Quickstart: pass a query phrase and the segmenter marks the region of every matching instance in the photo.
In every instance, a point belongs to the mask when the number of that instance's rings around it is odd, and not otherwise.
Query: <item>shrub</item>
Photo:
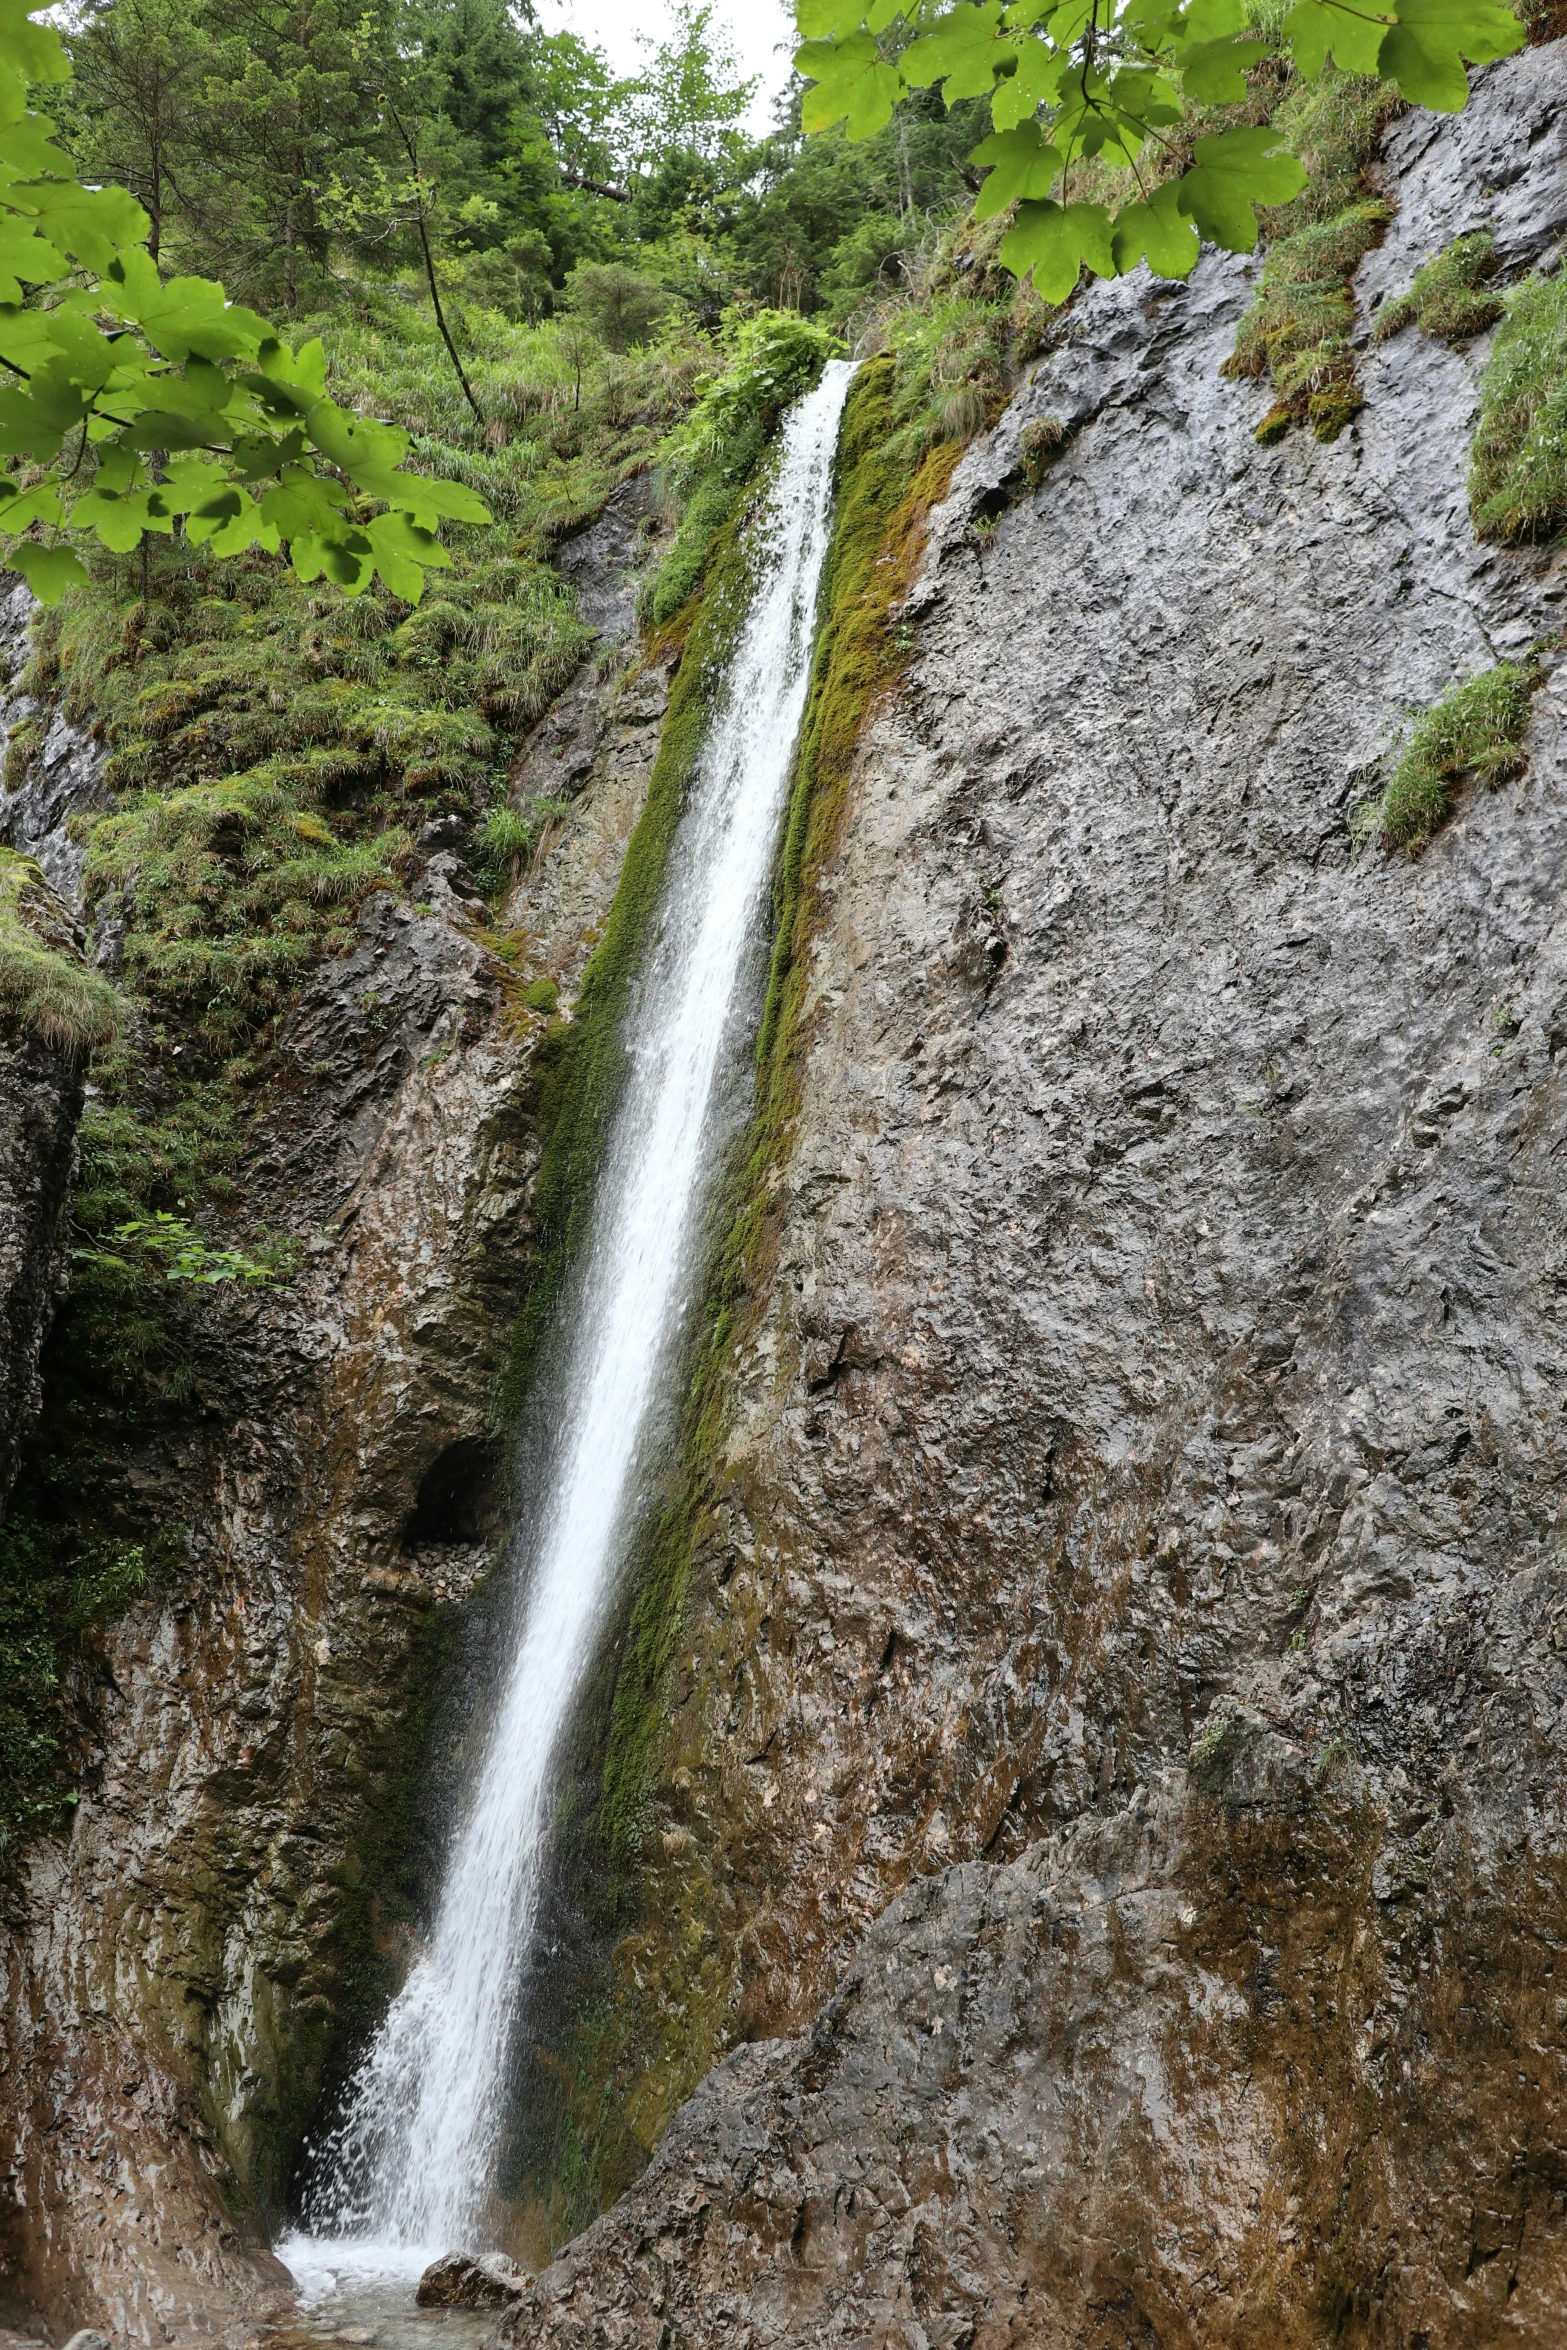
[[[1445,818],[1458,780],[1470,773],[1492,786],[1523,771],[1531,694],[1541,681],[1541,671],[1518,664],[1504,663],[1453,689],[1415,723],[1381,797],[1366,811],[1356,828],[1361,836],[1379,831],[1386,844],[1416,852],[1426,845]]]
[[[1567,521],[1567,277],[1529,279],[1509,296],[1482,381],[1480,418],[1471,454],[1470,504],[1480,537],[1510,543],[1551,539]]]
[[[664,476],[682,511],[675,542],[647,593],[644,616],[660,627],[680,610],[699,583],[715,541],[730,518],[784,409],[813,385],[828,357],[840,346],[828,327],[794,313],[766,310],[733,323],[727,335],[724,370],[701,384],[695,406],[666,442],[663,459]]]
[[[678,496],[687,496],[732,446],[758,424],[769,432],[784,409],[814,384],[828,358],[839,348],[836,336],[820,323],[791,312],[765,310],[734,322],[727,333],[724,370],[701,383],[694,407],[666,444],[663,461],[670,484]]]
[[[1504,303],[1491,283],[1498,266],[1494,235],[1487,229],[1461,237],[1419,269],[1406,295],[1385,303],[1375,322],[1374,339],[1380,343],[1415,323],[1427,335],[1455,345],[1484,331],[1503,315]]]
[[[669,298],[657,285],[622,264],[583,262],[572,269],[565,286],[565,306],[580,317],[607,350],[617,355],[646,342],[669,308]]]

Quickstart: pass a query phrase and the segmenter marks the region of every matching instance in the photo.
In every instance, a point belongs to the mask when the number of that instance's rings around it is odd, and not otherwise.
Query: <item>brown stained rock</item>
[[[1567,1790],[1562,1569],[1567,1371],[1557,1294],[1567,1215],[1557,1167],[1567,1123],[1567,788],[1560,667],[1536,700],[1525,781],[1466,795],[1419,863],[1352,851],[1349,818],[1410,710],[1562,626],[1562,553],[1476,548],[1464,494],[1482,357],[1404,335],[1367,355],[1368,407],[1336,444],[1254,442],[1260,396],[1220,378],[1255,267],[1208,255],[1184,289],[1134,279],[1089,290],[998,428],[964,460],[910,607],[914,666],[864,740],[842,852],[822,887],[802,1106],[782,1184],[776,1280],[734,1362],[734,1418],[670,1682],[637,1922],[620,1949],[617,2099],[649,2146],[714,2046],[747,2039],[685,2107],[631,2195],[542,2276],[510,2328],[517,2341],[886,2342],[1302,2346],[1330,2338],[1405,2350],[1567,2339]],[[1462,198],[1524,268],[1562,232],[1567,46],[1480,75],[1469,114],[1411,117],[1389,134],[1390,252],[1411,275]],[[1037,492],[1022,473],[1021,435],[1042,414],[1072,431]]]
[[[429,2265],[421,2277],[414,2297],[419,2307],[436,2308],[508,2309],[532,2281],[528,2273],[502,2255],[476,2256],[454,2252]]]
[[[1461,1805],[1425,1850],[1432,1916],[1446,1913],[1446,1966],[1467,1983],[1473,2007],[1454,2029],[1455,1995],[1429,1967],[1401,1966],[1371,1874],[1380,1826],[1353,1771],[1314,1772],[1297,1751],[1275,1757],[1267,1801],[1192,1794],[1176,1773],[1118,1813],[1063,1831],[1004,1868],[969,1862],[909,1890],[870,1931],[835,1998],[805,2036],[737,2049],[682,2109],[640,2182],[523,2294],[497,2339],[542,2350],[628,2350],[744,2339],[754,2350],[867,2341],[995,2346],[1231,2345],[1290,2350],[1330,2338],[1405,2344],[1556,2343],[1567,2329],[1567,2251],[1560,2222],[1560,2073],[1538,2042],[1541,2002],[1524,1953],[1567,1925],[1559,1883],[1474,1873],[1493,1821],[1486,1794]],[[1558,1578],[1531,1633],[1567,1625],[1567,1580]]]

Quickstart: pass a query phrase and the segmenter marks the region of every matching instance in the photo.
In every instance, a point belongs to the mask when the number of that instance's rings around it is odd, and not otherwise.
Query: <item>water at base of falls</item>
[[[636,1502],[641,1453],[695,1269],[706,1178],[719,1154],[716,1105],[755,1003],[756,956],[810,666],[816,602],[831,529],[833,456],[852,367],[836,361],[786,419],[765,509],[751,528],[752,599],[676,837],[660,921],[629,1032],[630,1071],[597,1191],[594,1228],[552,1418],[563,1432],[538,1523],[526,1533],[527,1595],[471,1805],[452,1842],[435,1929],[358,2071],[306,2209],[311,2234],[278,2247],[295,2272],[388,2278],[455,2248],[485,2248],[513,2019],[534,1918],[551,1760],[615,1588],[621,1540]]]

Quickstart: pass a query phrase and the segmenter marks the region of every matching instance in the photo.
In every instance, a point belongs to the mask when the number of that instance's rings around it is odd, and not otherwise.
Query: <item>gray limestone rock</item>
[[[1089,290],[996,429],[965,457],[908,606],[914,664],[863,740],[841,855],[822,886],[802,1093],[771,1296],[736,1358],[723,1504],[693,1583],[620,1995],[655,1982],[663,2016],[700,2003],[738,2045],[675,2119],[642,2180],[538,2279],[503,2329],[516,2344],[1089,2346],[1357,2342],[1420,2350],[1567,2336],[1567,2013],[1555,1993],[1567,1949],[1565,1204],[1556,1166],[1567,1130],[1567,673],[1548,650],[1520,783],[1466,791],[1419,862],[1355,848],[1353,822],[1410,716],[1499,659],[1561,634],[1562,556],[1476,546],[1464,486],[1484,346],[1454,352],[1410,332],[1366,353],[1367,408],[1336,443],[1254,441],[1267,392],[1221,376],[1257,265],[1210,255],[1183,289],[1135,278]],[[1567,46],[1480,75],[1470,113],[1389,134],[1396,230],[1364,275],[1385,293],[1460,229],[1491,219],[1514,270],[1560,236]],[[1020,435],[1047,415],[1065,427],[1062,454],[1030,490]]]
[[[527,2273],[502,2255],[477,2256],[454,2252],[432,2263],[421,2275],[414,2299],[421,2308],[508,2309],[531,2281]]]

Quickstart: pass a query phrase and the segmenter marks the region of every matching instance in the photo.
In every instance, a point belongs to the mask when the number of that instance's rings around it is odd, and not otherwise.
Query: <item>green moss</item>
[[[395,865],[413,846],[402,828],[343,840],[293,790],[260,769],[242,777],[138,795],[95,829],[83,879],[89,907],[97,908],[112,889],[123,893],[127,913],[122,946],[124,971],[143,1003],[184,1017],[198,1041],[218,1058],[236,1052],[259,1023],[282,1008],[311,964],[352,942],[354,909],[371,888],[398,886]]]
[[[0,846],[0,1021],[37,1038],[76,1061],[109,1042],[118,1030],[118,999],[110,982],[84,966],[58,904],[35,862]]]
[[[841,841],[855,756],[869,708],[895,682],[913,646],[891,613],[910,585],[929,510],[943,495],[962,450],[953,440],[928,453],[912,479],[898,433],[906,412],[896,361],[889,355],[866,364],[851,389],[840,442],[837,520],[823,588],[823,614],[775,885],[774,944],[759,1031],[754,1118],[728,1182],[721,1247],[708,1285],[692,1362],[680,1452],[667,1503],[645,1539],[610,1688],[583,1711],[607,1722],[595,1795],[586,1752],[576,1768],[582,1794],[563,1867],[595,1909],[600,1948],[625,1936],[620,1953],[559,2012],[546,2051],[553,2116],[528,2182],[539,2208],[537,2258],[636,2175],[669,2115],[724,2048],[735,1952],[711,1934],[711,1900],[699,1854],[677,1912],[660,1901],[657,1917],[642,1914],[654,1821],[656,1788],[670,1768],[672,1670],[689,1643],[695,1566],[731,1475],[723,1460],[729,1405],[727,1365],[767,1292],[778,1232],[777,1176],[791,1149],[809,1033],[805,1009],[810,944],[820,915],[820,885]]]
[[[1254,301],[1240,325],[1235,349],[1222,370],[1231,379],[1271,377],[1276,400],[1256,434],[1265,443],[1278,439],[1292,421],[1309,424],[1318,440],[1333,441],[1363,402],[1354,355],[1347,339],[1355,317],[1350,282],[1364,254],[1381,241],[1390,210],[1380,199],[1367,199],[1295,231],[1270,247]]]
[[[1486,330],[1503,314],[1504,304],[1492,283],[1499,263],[1493,234],[1487,229],[1460,238],[1418,270],[1407,294],[1385,303],[1376,320],[1374,339],[1381,343],[1413,323],[1431,337],[1456,345]]]
[[[1460,779],[1473,774],[1492,786],[1523,771],[1526,764],[1525,742],[1533,694],[1544,675],[1536,668],[1506,662],[1453,689],[1415,723],[1383,792],[1362,814],[1355,827],[1360,838],[1379,834],[1388,845],[1417,853],[1443,823]]]
[[[1567,276],[1528,280],[1506,298],[1506,316],[1498,329],[1482,382],[1480,417],[1471,453],[1470,502],[1477,532],[1484,538],[1510,543],[1551,539],[1567,521]]]

